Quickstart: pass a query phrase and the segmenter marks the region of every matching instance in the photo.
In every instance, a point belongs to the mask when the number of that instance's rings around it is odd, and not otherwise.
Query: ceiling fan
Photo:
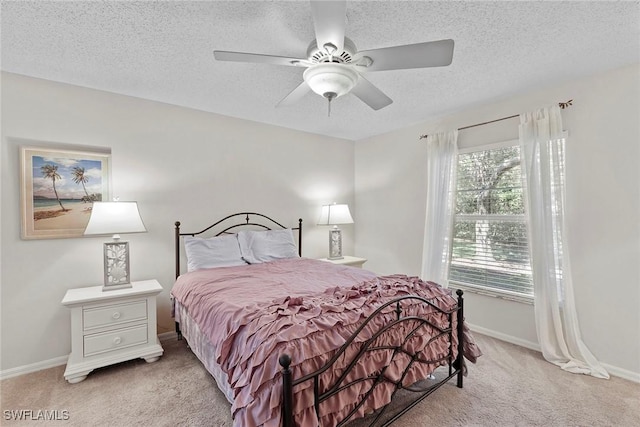
[[[331,101],[348,93],[352,93],[375,111],[387,106],[393,102],[389,97],[362,76],[362,73],[378,71],[446,66],[452,63],[454,41],[450,39],[389,47],[363,51],[358,51],[354,43],[345,36],[346,16],[346,1],[310,1],[312,15],[316,37],[309,45],[306,58],[295,58],[249,53],[214,50],[215,60],[226,61],[247,62],[304,67],[303,82],[278,103],[276,107],[291,105],[298,101],[311,90],[327,99],[330,113]]]

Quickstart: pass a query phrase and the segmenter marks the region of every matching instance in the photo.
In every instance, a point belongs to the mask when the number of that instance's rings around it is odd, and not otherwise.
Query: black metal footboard
[[[457,290],[457,306],[450,310],[443,310],[428,300],[418,296],[402,296],[386,303],[373,312],[325,365],[316,371],[294,380],[290,367],[292,359],[289,355],[283,354],[278,361],[282,367],[283,385],[283,396],[282,407],[283,427],[295,427],[293,410],[294,404],[293,388],[297,385],[309,381],[313,382],[315,412],[320,420],[320,404],[349,387],[366,382],[372,383],[370,387],[353,408],[337,425],[341,426],[349,422],[381,382],[392,383],[393,390],[391,398],[400,390],[407,390],[416,393],[416,397],[385,419],[384,417],[389,405],[377,409],[370,426],[380,425],[388,426],[452,378],[457,376],[457,386],[463,388],[463,320],[463,291]],[[390,306],[394,306],[395,320],[386,324],[360,345],[360,349],[334,383],[325,386],[320,390],[320,376],[334,365],[365,327],[377,316]],[[435,360],[426,360],[420,355],[422,348],[411,352],[404,345],[424,327],[430,328],[436,334],[428,340],[427,345],[444,335],[449,343],[448,354]],[[418,388],[414,386],[404,387],[403,382],[414,363],[440,364],[442,367],[448,365],[448,376],[424,388]],[[368,377],[345,381],[351,371],[366,354],[381,350],[392,351],[392,358],[388,365]],[[442,327],[429,320],[429,316],[403,315],[402,302],[416,302],[417,300],[435,309],[431,313],[440,313],[446,316],[448,324]],[[412,325],[396,346],[381,346],[375,344],[380,335],[399,326]],[[385,370],[401,352],[411,358],[399,380],[395,381],[385,376]],[[454,349],[454,333],[457,339],[457,348]],[[453,327],[455,315],[457,327]]]

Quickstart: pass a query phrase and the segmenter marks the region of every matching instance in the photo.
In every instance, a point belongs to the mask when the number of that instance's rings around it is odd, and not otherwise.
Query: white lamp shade
[[[348,204],[334,204],[330,205],[323,205],[320,217],[318,221],[318,225],[329,225],[350,224],[354,222],[349,210]]]
[[[141,218],[138,209],[137,202],[119,202],[94,202],[88,224],[84,232],[85,235],[96,235],[117,234],[145,232],[147,231]]]
[[[313,91],[323,97],[327,93],[334,93],[337,98],[351,91],[358,81],[359,75],[351,66],[333,63],[322,63],[306,69],[303,75],[304,80]]]

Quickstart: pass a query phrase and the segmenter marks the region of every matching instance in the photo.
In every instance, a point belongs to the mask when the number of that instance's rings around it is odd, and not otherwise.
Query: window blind
[[[458,156],[458,168],[456,188],[456,205],[449,279],[452,283],[481,289],[486,291],[500,292],[529,297],[533,295],[533,290],[527,231],[527,221],[524,210],[523,190],[520,172],[520,155],[518,146],[509,146],[462,153]]]

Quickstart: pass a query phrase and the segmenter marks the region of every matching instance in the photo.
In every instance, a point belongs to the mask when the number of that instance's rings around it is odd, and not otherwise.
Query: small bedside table
[[[105,291],[99,286],[71,289],[67,291],[61,303],[71,309],[71,331],[72,351],[69,356],[64,376],[69,383],[76,383],[85,379],[90,372],[97,368],[137,358],[144,358],[148,363],[155,362],[164,352],[157,338],[156,313],[156,297],[163,289],[157,280],[132,282],[132,288]]]
[[[334,259],[322,258],[318,260],[329,262],[340,265],[347,265],[362,268],[363,264],[367,261],[367,259],[350,256],[345,256],[341,259]]]

